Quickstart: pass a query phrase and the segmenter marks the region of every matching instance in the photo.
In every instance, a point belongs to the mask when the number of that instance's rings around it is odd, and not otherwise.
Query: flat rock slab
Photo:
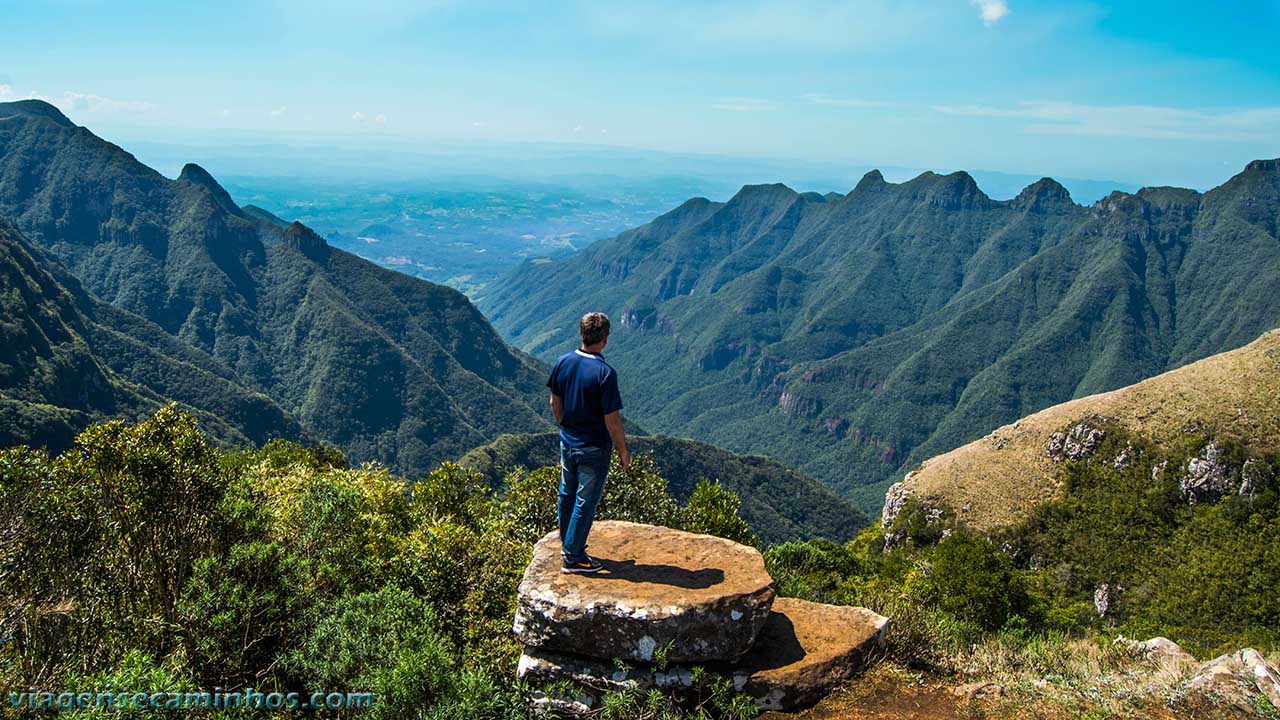
[[[550,532],[535,545],[532,560],[519,586],[514,632],[527,647],[599,658],[649,662],[663,656],[670,662],[700,662],[736,659],[748,650],[768,618],[775,594],[760,551],[722,538],[621,521],[596,521],[589,538],[590,552],[606,569],[594,575],[566,575],[561,573],[561,544],[557,532]]]
[[[704,668],[730,678],[736,690],[752,696],[763,710],[792,710],[812,705],[872,661],[874,651],[882,646],[889,619],[862,608],[819,604],[796,599],[777,598],[767,622],[750,651],[735,663],[705,663]],[[646,664],[620,665],[599,659],[527,647],[518,664],[517,676],[536,687],[569,680],[583,690],[573,698],[587,708],[596,707],[603,692],[631,689],[646,690],[656,687],[675,691],[692,687],[692,667],[684,663],[662,667]]]
[[[889,619],[864,608],[821,604],[793,598],[779,598],[774,605],[768,621],[750,652],[738,662],[733,675],[735,688],[752,696],[764,710],[790,710],[817,702],[838,684],[851,677],[870,662],[873,652],[884,645]]]

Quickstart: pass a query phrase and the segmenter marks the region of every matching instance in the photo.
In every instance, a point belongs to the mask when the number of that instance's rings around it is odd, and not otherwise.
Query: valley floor
[[[1132,696],[1121,687],[1075,685],[1071,683],[1021,682],[999,686],[997,691],[974,692],[975,683],[962,679],[918,672],[887,662],[857,678],[813,707],[799,713],[765,713],[759,720],[1102,720],[1111,718],[1165,720],[1242,720],[1268,716],[1189,699],[1174,703],[1160,695]]]

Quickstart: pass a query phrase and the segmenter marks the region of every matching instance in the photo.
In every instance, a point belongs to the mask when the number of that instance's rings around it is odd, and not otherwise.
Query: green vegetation
[[[687,502],[705,480],[718,483],[742,500],[740,513],[751,529],[767,544],[814,537],[845,541],[869,523],[868,518],[815,480],[768,458],[738,455],[698,441],[661,436],[640,436],[627,439],[633,452],[652,455],[662,476],[667,480],[672,495],[681,502]],[[557,433],[505,435],[464,455],[458,462],[483,474],[497,488],[510,471],[556,465],[559,461],[559,442]]]
[[[354,461],[377,461],[398,472],[415,476],[505,432],[533,432],[551,427],[542,394],[545,366],[507,346],[462,293],[385,269],[329,246],[303,226],[283,228],[271,216],[242,210],[205,170],[189,164],[177,180],[168,180],[121,149],[76,126],[45,102],[0,103],[0,214],[13,222],[0,227],[0,305],[4,311],[0,362],[0,440],[64,449],[90,421],[118,417],[135,420],[170,400],[184,404],[223,445],[260,444],[273,437],[317,439],[336,444]]]
[[[1257,454],[1234,440],[1187,432],[1178,443],[1158,445],[1111,425],[1102,443],[1089,457],[1067,463],[1065,495],[1038,508],[1030,520],[984,535],[965,527],[962,515],[910,498],[887,528],[873,527],[845,546],[819,541],[788,543],[767,549],[765,559],[781,593],[828,602],[864,605],[891,616],[889,654],[904,664],[956,671],[964,661],[957,650],[988,641],[994,632],[1012,647],[1070,637],[1094,638],[1167,636],[1203,659],[1245,646],[1280,649],[1280,487],[1280,454]],[[1210,441],[1217,444],[1223,475],[1234,480],[1218,499],[1189,503],[1180,486],[1190,459],[1202,456]]]
[[[479,474],[449,462],[411,485],[376,465],[353,470],[333,447],[274,441],[255,451],[230,452],[217,449],[198,431],[195,418],[169,405],[137,426],[115,421],[91,426],[61,456],[19,446],[0,453],[0,683],[9,688],[154,691],[211,690],[373,692],[377,702],[359,718],[526,718],[530,692],[513,679],[520,647],[510,632],[517,586],[534,542],[555,525],[556,467],[512,474],[496,493]],[[731,492],[707,482],[683,506],[670,497],[651,457],[644,455],[608,485],[599,516],[715,532],[740,540],[751,540]],[[708,677],[703,693],[687,698],[625,694],[611,698],[603,717],[742,717],[755,707]],[[213,713],[211,717],[245,717],[247,713]]]
[[[159,327],[131,313],[105,305],[82,290],[78,281],[32,246],[16,228],[0,218],[0,318],[0,429],[0,446],[24,443],[43,445],[57,451],[69,447],[75,434],[93,421],[117,417],[138,419],[158,408],[166,399],[181,402],[219,442],[226,444],[260,444],[274,437],[297,438],[302,434],[297,422],[268,398],[239,384],[232,373],[214,358],[164,333]]]
[[[888,482],[922,461],[1049,405],[1114,388],[1248,342],[1277,323],[1280,255],[1275,219],[1280,213],[1280,162],[1259,161],[1208,194],[1165,187],[1113,194],[1090,208],[1073,204],[1062,186],[1045,178],[1009,201],[992,201],[966,173],[924,175],[893,185],[873,171],[845,197],[802,196],[781,185],[746,187],[726,204],[694,199],[650,223],[589,247],[568,259],[519,266],[478,303],[511,342],[546,359],[571,343],[574,319],[586,309],[608,311],[619,325],[608,349],[634,420],[656,431],[697,438],[731,450],[768,454],[822,481],[870,514],[877,510]]]

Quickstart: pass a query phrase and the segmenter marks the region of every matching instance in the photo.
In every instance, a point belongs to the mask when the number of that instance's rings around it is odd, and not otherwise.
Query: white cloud
[[[1005,0],[971,0],[972,4],[979,8],[982,20],[987,26],[991,26],[1009,14],[1009,9]]]
[[[52,102],[66,113],[114,113],[118,112],[131,113],[145,113],[153,110],[157,107],[151,102],[128,100],[120,100],[89,93],[83,93],[72,91],[64,91],[61,97]]]
[[[363,112],[357,111],[352,115],[352,120],[358,122],[362,122],[367,118]]]
[[[5,84],[0,84],[0,100],[10,100],[15,98],[11,85]]]
[[[387,116],[384,114],[378,114],[374,119],[374,123],[381,125],[385,125],[387,121]]]
[[[854,107],[881,107],[885,105],[884,102],[852,98],[838,98],[816,93],[811,93],[804,96],[805,99],[811,103],[820,105]]]
[[[1242,140],[1271,139],[1280,133],[1280,107],[1204,109],[1138,105],[1109,106],[1089,105],[1067,102],[1025,101],[1011,107],[976,105],[936,105],[932,110],[951,115],[1027,120],[1024,130],[1034,133],[1165,139]]]
[[[726,98],[712,104],[712,108],[720,110],[735,112],[749,112],[772,109],[774,104],[767,100],[755,98]]]
[[[574,127],[572,131],[574,134],[579,133],[583,130],[583,126],[580,124]]]
[[[277,118],[281,117],[287,113],[287,106],[281,106],[273,110],[269,111],[269,117],[273,118]]]

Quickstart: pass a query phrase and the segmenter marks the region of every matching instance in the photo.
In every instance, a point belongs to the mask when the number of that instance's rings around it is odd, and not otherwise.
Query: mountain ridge
[[[117,310],[138,316],[227,369],[244,389],[275,400],[302,424],[308,436],[338,444],[357,462],[375,460],[412,477],[504,432],[535,431],[551,426],[541,393],[544,365],[507,345],[460,292],[387,270],[332,247],[301,223],[284,226],[242,211],[209,172],[189,163],[174,181],[165,178],[122,149],[73,124],[49,105],[33,101],[0,104],[0,214],[11,218],[32,243],[64,267],[91,294]]]
[[[1030,412],[1080,394],[1122,386],[1191,360],[1239,346],[1275,324],[1280,304],[1267,289],[1280,280],[1276,161],[1258,161],[1210,193],[1155,187],[1110,196],[1089,207],[1076,204],[1061,184],[1044,177],[1009,200],[991,200],[966,173],[924,173],[904,183],[889,183],[873,170],[842,198],[817,200],[773,186],[749,186],[725,204],[689,201],[651,223],[594,244],[567,259],[524,263],[477,303],[509,341],[539,356],[567,341],[574,316],[591,309],[621,317],[622,331],[609,348],[638,421],[653,430],[695,437],[737,451],[765,452],[819,478],[872,511],[888,481],[917,462]],[[628,376],[643,379],[643,392],[628,392]]]

